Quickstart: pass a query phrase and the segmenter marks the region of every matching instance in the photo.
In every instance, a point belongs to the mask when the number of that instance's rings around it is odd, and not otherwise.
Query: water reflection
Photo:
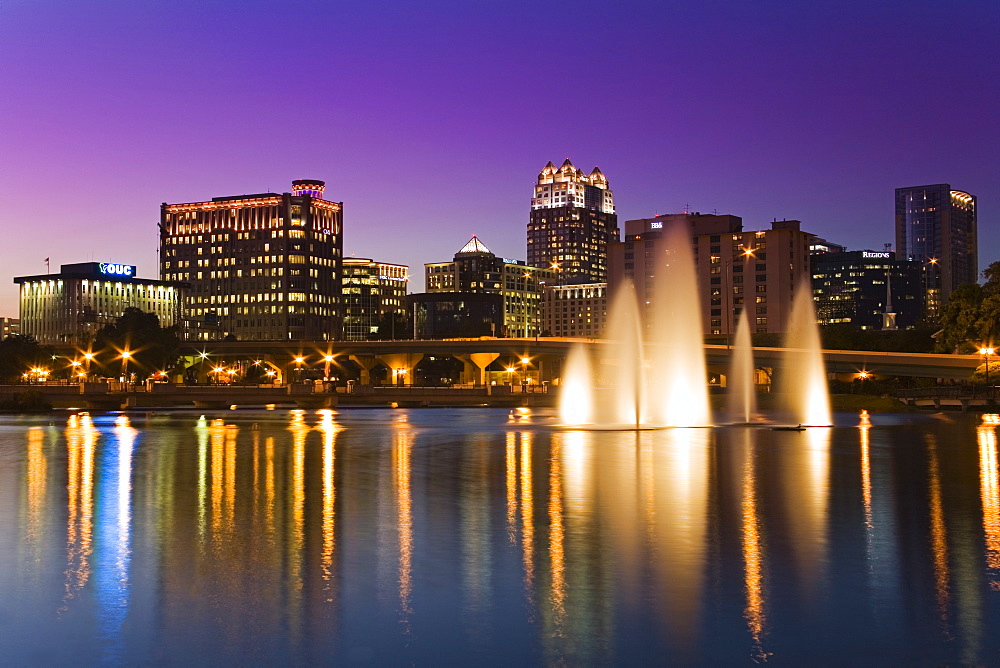
[[[979,448],[980,490],[983,518],[983,528],[986,550],[986,564],[989,570],[989,582],[993,590],[1000,591],[1000,464],[998,460],[996,427],[1000,419],[1000,415],[990,414],[983,416],[983,420],[977,429],[977,437]]]
[[[757,478],[755,463],[756,449],[754,441],[756,431],[742,428],[743,451],[742,502],[742,538],[745,575],[746,604],[744,613],[752,640],[752,649],[751,658],[757,662],[765,660],[768,655],[763,648],[766,620],[764,604],[763,548],[756,490]]]
[[[469,663],[597,665],[664,662],[724,665],[753,661],[844,663],[871,647],[895,663],[988,663],[1000,648],[990,632],[1000,617],[1000,487],[995,419],[952,421],[899,430],[873,426],[865,413],[856,427],[787,432],[747,429],[680,429],[641,433],[550,430],[505,412],[410,411],[338,413],[328,410],[129,419],[81,414],[64,417],[65,451],[45,422],[26,424],[10,442],[0,434],[0,474],[21,476],[12,489],[17,511],[0,523],[0,546],[13,545],[18,560],[0,564],[0,594],[32,611],[14,633],[20,620],[0,604],[0,639],[6,647],[61,643],[64,636],[82,644],[81,663],[155,663],[168,645],[182,663],[212,655],[231,663],[431,663],[458,658]],[[26,649],[8,660],[17,665],[32,663]],[[48,664],[72,659],[66,649]],[[17,466],[3,468],[13,452]],[[480,424],[493,416],[497,429]]]
[[[98,603],[101,632],[104,640],[104,657],[106,661],[117,663],[122,660],[125,642],[122,633],[122,626],[128,614],[131,593],[130,570],[131,564],[132,516],[131,512],[132,494],[132,463],[134,444],[138,434],[124,415],[116,419],[112,434],[117,442],[116,447],[104,447],[101,452],[100,477],[97,492],[99,501],[96,523],[94,566],[95,596]]]

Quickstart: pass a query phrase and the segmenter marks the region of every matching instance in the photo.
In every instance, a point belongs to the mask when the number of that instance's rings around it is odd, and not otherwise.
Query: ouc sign
[[[99,263],[99,269],[102,274],[116,276],[123,276],[130,277],[135,275],[135,267],[136,266],[112,263]]]

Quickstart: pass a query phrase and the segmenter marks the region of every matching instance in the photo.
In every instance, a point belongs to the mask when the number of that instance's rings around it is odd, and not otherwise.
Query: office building
[[[600,338],[604,333],[606,324],[608,299],[606,282],[597,284],[553,285],[544,287],[542,298],[543,336]]]
[[[935,317],[939,308],[959,284],[978,282],[977,198],[966,192],[952,189],[948,183],[895,189],[896,251],[900,259],[912,259],[925,264],[927,291],[926,299],[928,314]]]
[[[501,336],[505,328],[504,305],[503,297],[497,293],[469,292],[429,292],[408,295],[407,302],[413,321],[413,339],[436,339],[494,337]]]
[[[611,275],[608,290],[613,294],[626,278],[634,283],[637,298],[647,323],[651,323],[650,308],[655,299],[655,258],[663,252],[663,233],[673,225],[684,225],[691,235],[696,266],[697,289],[702,303],[702,324],[705,334],[729,336],[733,333],[743,309],[751,309],[751,330],[757,333],[780,333],[787,330],[789,314],[795,290],[802,284],[809,290],[809,248],[814,235],[800,231],[800,221],[774,221],[769,230],[744,231],[742,219],[736,216],[683,213],[625,222],[625,241],[612,244],[609,256]]]
[[[137,278],[136,266],[127,264],[87,262],[75,264],[62,265],[59,273],[13,278],[20,287],[20,333],[33,336],[40,344],[49,345],[67,344],[86,345],[103,325],[113,323],[124,314],[126,308],[137,308],[147,313],[155,314],[164,328],[181,323],[181,306],[187,286],[181,282]]]
[[[823,325],[849,324],[860,329],[884,329],[911,328],[919,322],[924,312],[924,275],[922,263],[914,260],[898,259],[893,251],[858,250],[854,251],[819,253],[812,256],[812,284],[818,322]]]
[[[425,264],[425,284],[428,293],[484,293],[501,295],[504,316],[503,325],[494,335],[508,337],[528,337],[540,335],[541,330],[541,297],[543,287],[554,282],[556,272],[552,269],[530,266],[523,261],[498,257],[487,248],[477,237],[473,236],[454,256],[452,261]]]
[[[609,243],[618,241],[620,236],[612,191],[608,187],[608,180],[596,166],[588,176],[566,159],[558,170],[550,161],[538,176],[531,202],[530,219],[527,228],[527,264],[534,267],[557,268],[559,284],[607,282],[607,255]]]
[[[0,319],[0,340],[9,336],[20,334],[20,320],[16,318],[10,318],[4,317]]]
[[[215,339],[233,336],[240,340],[340,340],[342,332],[342,203],[324,200],[325,182],[313,180],[294,180],[291,192],[218,197],[200,203],[162,204],[160,228],[161,279],[186,282],[192,285],[183,308],[192,339]]]
[[[408,266],[375,261],[371,259],[350,257],[343,260],[343,283],[344,339],[350,341],[382,339],[408,338],[409,334],[406,301],[408,278]]]

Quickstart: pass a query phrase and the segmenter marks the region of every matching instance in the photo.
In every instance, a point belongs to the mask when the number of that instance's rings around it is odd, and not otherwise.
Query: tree
[[[129,306],[114,324],[105,325],[95,336],[93,349],[98,350],[97,360],[111,376],[136,373],[141,379],[157,372],[174,368],[178,361],[180,344],[176,326],[161,328],[157,315]]]
[[[941,329],[937,337],[937,348],[940,352],[957,353],[970,353],[979,347],[974,343],[986,340],[983,335],[996,328],[984,327],[987,323],[984,319],[981,309],[984,298],[984,288],[976,284],[962,284],[954,290],[941,310],[940,319]]]
[[[28,369],[36,367],[46,367],[51,360],[52,348],[43,347],[30,335],[15,334],[7,337],[0,342],[0,381],[7,383],[17,382]]]

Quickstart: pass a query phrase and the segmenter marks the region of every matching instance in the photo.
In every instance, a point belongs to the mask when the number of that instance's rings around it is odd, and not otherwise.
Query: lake
[[[233,664],[461,665],[747,665],[1000,664],[1000,476],[996,435],[1000,416],[963,414],[836,415],[836,427],[790,431],[737,427],[630,432],[559,430],[549,412],[493,409],[345,409],[338,410],[184,411],[0,416],[0,649],[4,665]]]

